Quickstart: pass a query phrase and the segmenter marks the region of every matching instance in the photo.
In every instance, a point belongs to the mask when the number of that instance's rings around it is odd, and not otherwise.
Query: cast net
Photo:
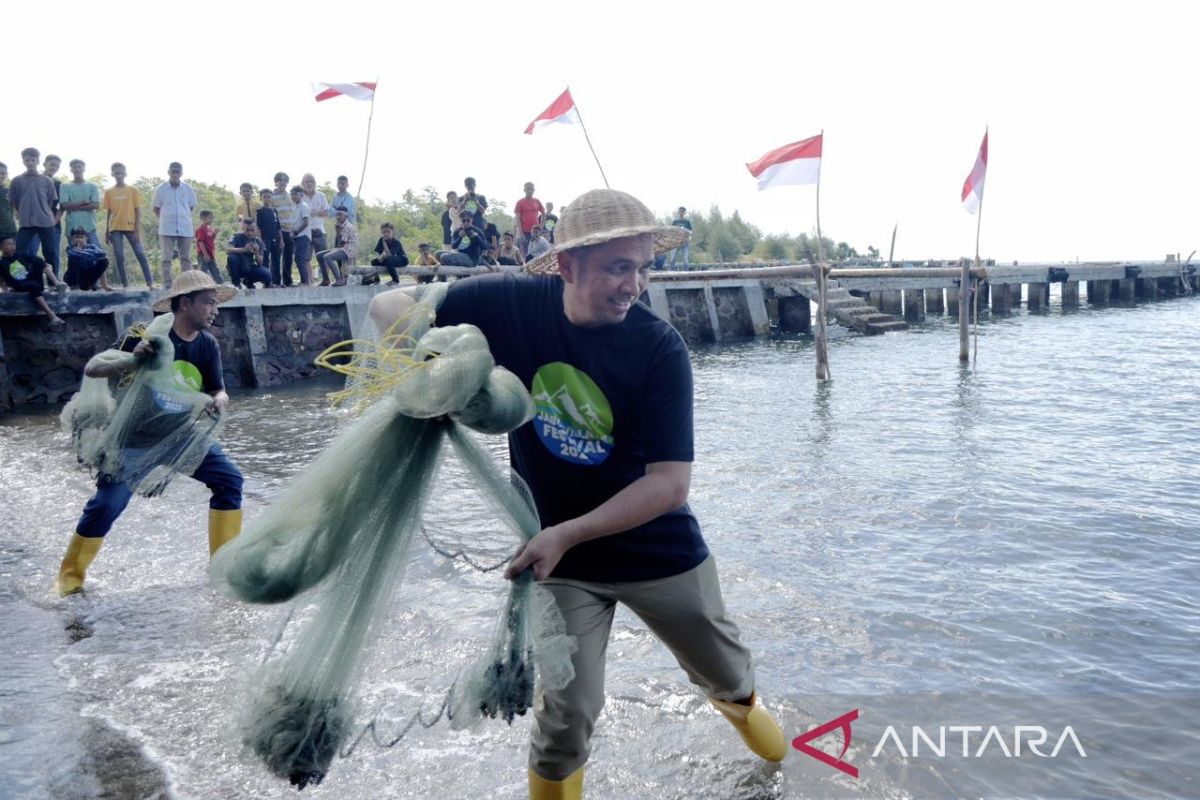
[[[213,397],[188,381],[187,372],[176,368],[175,349],[169,335],[175,317],[169,312],[156,318],[140,335],[155,345],[153,355],[138,363],[131,354],[118,350],[105,351],[94,358],[131,370],[126,380],[120,383],[115,399],[108,378],[84,377],[80,390],[59,415],[62,428],[70,433],[78,461],[111,481],[128,483],[138,493],[150,497],[162,493],[176,475],[191,475],[202,461],[223,427],[221,416],[207,412]]]
[[[284,603],[316,588],[315,611],[285,655],[268,663],[243,725],[243,740],[275,774],[301,787],[321,781],[351,733],[358,682],[382,621],[390,614],[414,535],[418,533],[445,442],[449,442],[504,521],[526,541],[541,529],[524,482],[506,475],[462,427],[491,434],[513,430],[533,417],[533,403],[517,376],[495,365],[483,334],[474,326],[431,327],[445,285],[435,285],[377,341],[359,340],[334,345],[317,362],[348,376],[347,387],[334,399],[360,414],[242,535],[219,550],[209,568],[214,584],[232,597],[255,603]],[[549,688],[562,688],[573,676],[570,657],[574,647],[552,602],[535,592],[530,573],[512,582],[493,646],[451,691],[445,710],[457,728],[486,716],[511,720],[531,705],[535,668]]]

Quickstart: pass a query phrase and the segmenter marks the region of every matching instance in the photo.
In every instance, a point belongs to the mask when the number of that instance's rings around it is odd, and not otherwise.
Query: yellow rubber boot
[[[64,596],[81,591],[84,583],[86,571],[94,559],[104,541],[104,537],[82,537],[77,533],[73,533],[61,564],[59,575],[55,582],[54,589],[59,596]]]
[[[750,705],[743,705],[709,698],[711,702],[724,717],[735,727],[750,750],[763,759],[774,762],[782,761],[787,751],[786,739],[782,730],[769,713],[758,702],[755,694],[751,694]]]
[[[581,800],[582,794],[584,769],[581,767],[562,781],[551,781],[543,778],[531,769],[529,771],[529,800]]]
[[[224,510],[209,509],[209,532],[210,558],[222,546],[238,536],[241,531],[243,514],[242,509]]]

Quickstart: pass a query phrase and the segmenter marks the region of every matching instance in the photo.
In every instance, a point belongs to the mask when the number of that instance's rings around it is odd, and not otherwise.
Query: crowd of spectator
[[[234,230],[224,244],[224,273],[218,263],[221,232],[211,209],[198,208],[197,192],[183,178],[183,164],[171,162],[167,179],[155,187],[149,206],[158,223],[161,286],[171,288],[175,260],[181,270],[202,269],[216,281],[254,289],[304,285],[337,286],[345,286],[359,259],[358,210],[346,176],[338,176],[332,200],[318,188],[314,175],[305,173],[295,185],[284,171],[273,175],[274,190],[241,183],[236,200]],[[147,288],[157,288],[141,237],[144,198],[136,187],[126,184],[127,170],[123,163],[111,164],[112,186],[104,190],[85,178],[86,164],[80,159],[70,160],[71,181],[57,179],[62,159],[27,147],[21,154],[24,171],[9,182],[7,165],[0,163],[0,242],[5,244],[0,263],[0,280],[7,290],[26,292],[53,321],[57,319],[41,297],[47,283],[59,290],[108,291],[116,284],[128,289],[127,247],[137,261]],[[439,266],[515,268],[551,249],[557,219],[553,205],[536,199],[534,183],[527,183],[515,207],[515,229],[502,231],[486,217],[490,205],[472,177],[465,178],[463,192],[447,192],[442,221],[441,248],[422,242],[411,262],[392,222],[383,223],[363,280],[372,281],[385,270],[393,283],[400,282],[400,269],[411,265],[435,270]],[[66,269],[60,276],[64,232]],[[327,237],[326,223],[333,223],[333,241]]]

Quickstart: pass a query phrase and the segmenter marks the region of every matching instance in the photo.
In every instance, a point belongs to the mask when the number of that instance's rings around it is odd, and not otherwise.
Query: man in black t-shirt
[[[678,333],[639,302],[656,253],[685,243],[687,230],[660,225],[643,203],[622,192],[596,189],[573,202],[557,227],[558,247],[526,264],[529,275],[489,275],[454,282],[437,312],[437,325],[473,324],[483,330],[496,363],[514,372],[531,391],[535,407],[534,419],[509,435],[510,462],[530,487],[544,529],[520,550],[505,574],[510,580],[529,567],[555,598],[578,648],[572,659],[576,677],[562,690],[544,692],[532,734],[529,780],[531,798],[577,798],[582,796],[583,765],[589,756],[592,730],[604,703],[604,658],[615,605],[624,602],[669,647],[683,668],[760,757],[779,762],[787,751],[782,731],[755,698],[751,657],[723,606],[715,566],[687,502],[693,457],[692,376],[687,349]],[[370,312],[377,327],[385,331],[413,302],[417,287],[377,295]]]
[[[175,378],[192,389],[211,394],[210,413],[222,413],[229,399],[224,387],[219,344],[208,330],[217,315],[217,305],[236,295],[236,288],[216,285],[210,276],[198,270],[184,271],[173,283],[170,295],[153,305],[156,312],[172,311],[174,322],[169,334],[174,350]],[[64,556],[55,588],[60,596],[82,590],[86,572],[113,524],[128,504],[133,492],[130,482],[118,482],[102,475],[97,482],[96,492],[86,505]],[[243,476],[215,442],[192,477],[206,484],[211,491],[209,518],[210,555],[240,532]],[[138,335],[125,335],[114,347],[92,358],[85,367],[85,374],[92,378],[114,377],[134,370],[154,353],[154,344]]]

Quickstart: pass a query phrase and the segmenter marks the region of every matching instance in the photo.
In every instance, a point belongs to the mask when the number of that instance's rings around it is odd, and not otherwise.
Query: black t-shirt
[[[693,461],[692,373],[686,346],[677,332],[643,306],[635,305],[622,323],[593,329],[577,327],[565,317],[560,278],[506,274],[482,276],[452,283],[437,316],[437,325],[469,323],[482,329],[497,363],[514,372],[531,392],[537,411],[535,419],[509,435],[511,465],[531,487],[543,526],[554,525],[589,512],[644,475],[647,464],[664,461]],[[638,581],[672,576],[694,568],[709,555],[697,522],[686,504],[636,528],[579,544],[567,551],[552,574],[556,577],[596,581]]]
[[[40,283],[44,281],[44,271],[47,263],[39,256],[30,256],[18,255],[11,257],[0,257],[0,279],[11,288],[20,291],[25,291],[17,282],[22,281],[35,281]]]
[[[202,330],[191,342],[183,341],[172,328],[168,334],[175,350],[173,368],[176,381],[194,391],[212,393],[224,388],[219,346],[212,334]],[[161,386],[149,385],[147,390],[157,412],[144,418],[127,443],[131,448],[153,447],[176,432],[191,419],[191,401]],[[129,328],[112,348],[131,353],[140,341],[144,325]]]
[[[216,338],[207,331],[202,331],[190,342],[182,340],[172,328],[168,333],[175,350],[173,364],[177,377],[191,389],[211,394],[224,389],[221,354]],[[131,353],[140,341],[144,326],[140,325],[128,329],[111,348]]]
[[[278,237],[281,227],[277,210],[272,207],[260,207],[255,211],[256,225],[263,239],[267,241],[275,241]]]

